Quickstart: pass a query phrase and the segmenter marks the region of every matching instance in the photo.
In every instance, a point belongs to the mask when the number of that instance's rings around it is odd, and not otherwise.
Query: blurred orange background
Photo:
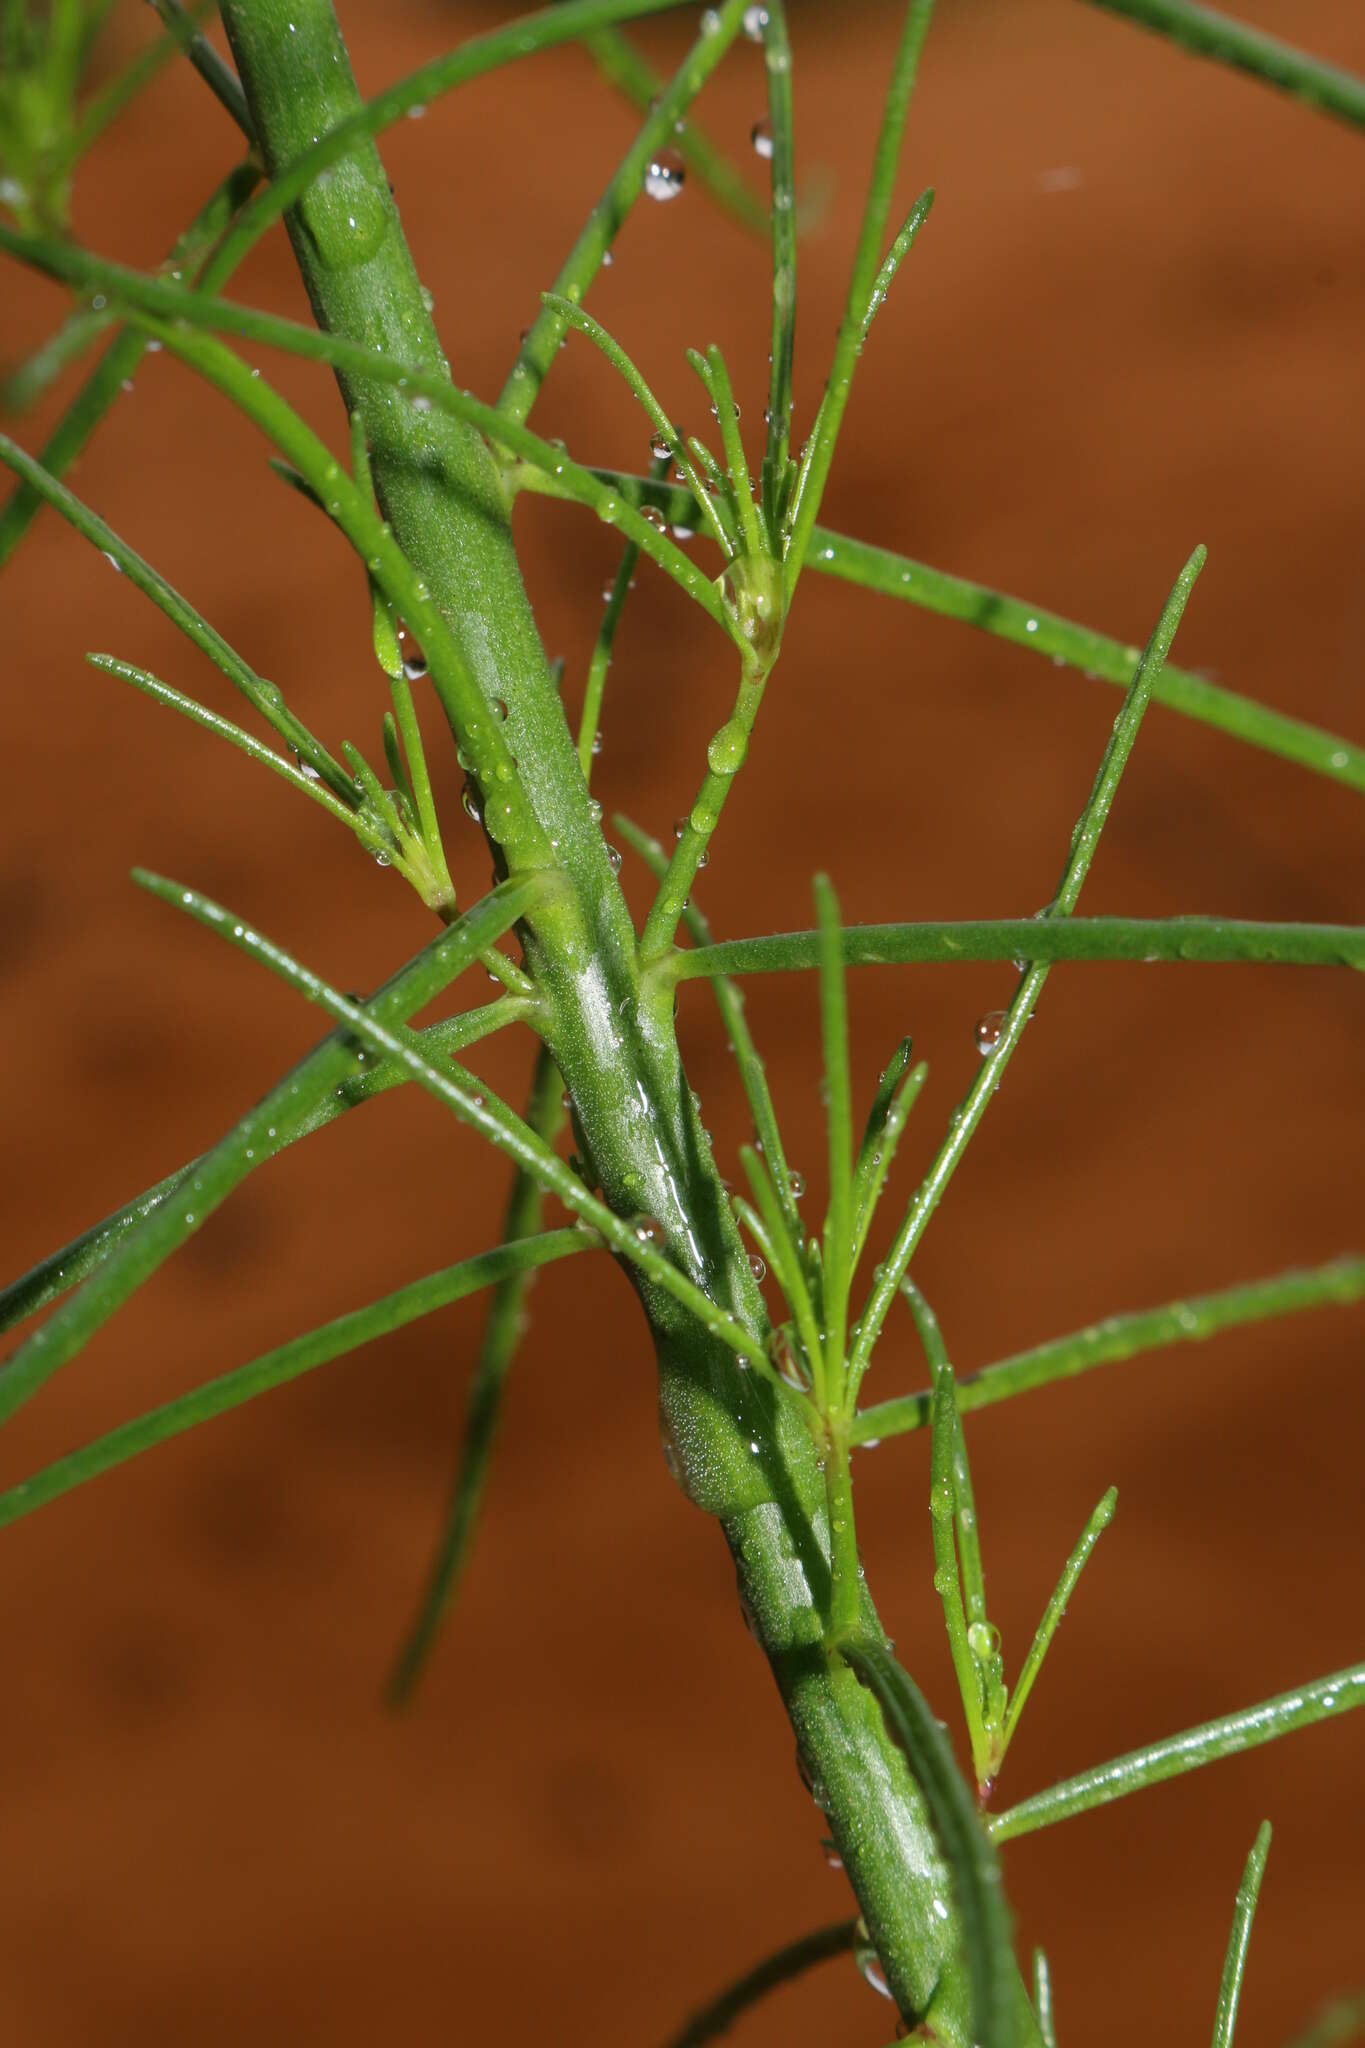
[[[482,1310],[471,1301],[147,1458],[6,1532],[0,1544],[0,2034],[14,2044],[498,2038],[647,2043],[768,1947],[849,1909],[844,1879],[826,1870],[776,1694],[741,1625],[722,1542],[671,1485],[658,1452],[650,1354],[629,1288],[603,1263],[540,1278],[464,1595],[413,1712],[395,1720],[378,1695],[440,1522]],[[935,183],[935,213],[868,343],[826,504],[828,521],[1140,641],[1194,542],[1211,551],[1177,654],[1254,697],[1360,738],[1365,143],[1342,127],[1071,0],[944,0],[923,61],[898,200]],[[107,648],[237,716],[222,679],[48,513],[4,582],[8,759],[0,901],[5,1028],[4,1278],[217,1137],[319,1030],[292,994],[127,883],[138,861],[218,895],[344,987],[369,988],[429,935],[417,900],[279,784],[81,661]],[[984,1414],[969,1429],[993,1610],[1015,1669],[1064,1557],[1109,1482],[1121,1500],[1025,1719],[1002,1798],[1362,1657],[1360,1320],[1337,1309],[1136,1361]],[[1063,967],[916,1262],[960,1370],[1098,1317],[1359,1247],[1362,986],[1347,974],[1239,967]],[[807,924],[811,871],[831,872],[850,920],[1029,913],[1048,897],[1118,702],[1113,690],[976,634],[810,575],[700,896],[723,935]],[[1274,2043],[1362,1969],[1363,1726],[1348,1717],[1008,1848],[1021,1949],[1048,1947],[1063,2043],[1206,2039],[1236,1886],[1259,1819],[1277,1828],[1244,1990],[1241,2048]],[[0,1486],[140,1409],[494,1238],[505,1173],[429,1101],[402,1090],[287,1155],[239,1192],[3,1437]],[[323,521],[271,478],[257,437],[161,354],[90,445],[73,486],[188,593],[334,747],[348,735],[377,755],[381,705],[362,577]],[[458,380],[488,397],[635,123],[578,52],[565,49],[464,89],[384,137],[383,151]],[[1085,892],[1090,911],[1358,919],[1362,843],[1352,794],[1154,708]],[[684,419],[698,415],[683,346],[721,342],[756,441],[768,351],[763,252],[691,185],[676,205],[640,204],[590,302]],[[800,251],[796,438],[823,384],[899,9],[793,5],[799,179],[830,202]],[[610,679],[597,793],[662,836],[689,799],[732,682],[714,633],[659,576],[641,570]],[[76,189],[76,232],[101,251],[152,265],[233,157],[228,122],[182,67],[107,135]],[[859,1099],[905,1030],[931,1065],[882,1224],[914,1184],[974,1069],[973,1021],[1009,997],[1006,968],[863,970],[852,994]],[[946,1715],[953,1685],[931,1582],[926,1443],[916,1436],[860,1459],[859,1521],[870,1578],[902,1655]],[[575,704],[615,546],[593,518],[531,500],[517,514],[529,585]],[[813,1215],[823,1196],[814,989],[752,982],[749,1010]],[[575,339],[557,362],[534,422],[584,458],[643,467],[648,434],[602,361]],[[341,4],[364,92],[501,17],[493,6]],[[842,1961],[746,2021],[745,2040],[884,2042],[892,2015]],[[748,1126],[711,1004],[692,989],[681,1026],[724,1172]],[[1240,15],[1365,71],[1365,15],[1354,0],[1237,0]],[[747,139],[764,97],[761,58],[740,44],[701,100],[697,119],[764,184]],[[462,901],[482,889],[489,866],[433,720],[434,769]],[[7,271],[4,353],[14,360],[58,321],[59,293]],[[345,423],[325,371],[271,358],[267,371],[340,447]],[[303,296],[278,233],[235,287],[254,302],[301,315]],[[908,1318],[893,1327],[868,1391],[880,1397],[922,1382]],[[477,1063],[517,1098],[530,1047],[497,1040]],[[638,32],[662,68],[686,46],[692,10]],[[151,27],[125,6],[108,41],[127,52]],[[70,386],[19,434],[35,449]]]

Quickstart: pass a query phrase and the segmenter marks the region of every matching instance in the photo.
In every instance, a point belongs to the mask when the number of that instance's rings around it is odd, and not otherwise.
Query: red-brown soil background
[[[650,1357],[628,1289],[608,1268],[566,1267],[540,1280],[464,1599],[413,1714],[389,1718],[378,1691],[441,1515],[481,1311],[469,1303],[170,1448],[9,1531],[0,1544],[0,2034],[19,2045],[545,2038],[639,2047],[767,1946],[846,1909],[717,1535],[671,1486],[658,1453]],[[1070,0],[944,0],[910,124],[901,198],[935,182],[934,216],[868,347],[826,508],[832,522],[1140,639],[1194,542],[1211,550],[1179,651],[1248,694],[1360,737],[1364,148],[1349,131]],[[259,771],[82,664],[107,647],[232,710],[218,677],[54,518],[45,517],[5,582],[3,1247],[12,1273],[214,1138],[318,1029],[290,994],[127,883],[141,861],[225,898],[346,987],[369,987],[427,935],[416,900]],[[1122,1498],[1023,1725],[1004,1796],[1362,1656],[1359,1318],[1332,1311],[1122,1367],[984,1415],[971,1430],[993,1605],[1014,1663],[1084,1515],[1111,1480]],[[1361,985],[1344,974],[1245,967],[1063,968],[917,1263],[962,1369],[1099,1315],[1325,1257],[1360,1240]],[[706,880],[705,904],[725,934],[808,922],[810,871],[829,869],[852,919],[1028,912],[1046,899],[1116,706],[1113,691],[961,628],[810,577]],[[1009,1849],[1020,1942],[1048,1946],[1066,2042],[1206,2039],[1237,1876],[1261,1816],[1277,1826],[1248,1973],[1241,2041],[1270,2045],[1359,1969],[1365,1805],[1360,1722],[1346,1719]],[[493,1237],[504,1173],[429,1102],[405,1091],[299,1149],[248,1185],[5,1435],[1,1484],[136,1410]],[[380,704],[360,579],[338,541],[265,471],[263,445],[163,354],[88,449],[76,487],[173,577],[327,737],[375,741]],[[458,380],[489,394],[632,124],[576,52],[468,88],[383,145]],[[1154,709],[1086,892],[1090,910],[1358,917],[1359,805],[1347,792]],[[633,217],[592,301],[676,408],[696,414],[682,347],[720,340],[756,434],[767,349],[762,255],[694,190]],[[834,181],[828,218],[803,247],[797,430],[819,395],[897,9],[797,4],[794,15],[799,164]],[[715,636],[658,577],[643,573],[611,677],[599,793],[666,835],[731,686]],[[101,249],[150,264],[230,160],[233,138],[192,77],[172,73],[106,140],[77,191],[77,230]],[[896,1183],[908,1189],[974,1068],[973,1020],[1008,995],[1008,969],[864,971],[853,996],[859,1095],[906,1029],[932,1064]],[[951,1681],[930,1581],[925,1442],[911,1438],[860,1461],[858,1513],[871,1577],[902,1652],[947,1712]],[[613,543],[575,510],[527,503],[518,529],[547,641],[578,690]],[[822,1196],[812,987],[753,984],[751,1013],[814,1209]],[[640,421],[598,359],[575,341],[557,364],[536,420],[587,457],[641,463]],[[341,9],[366,91],[497,18],[492,7],[351,1]],[[882,2042],[890,2015],[845,1965],[830,1965],[749,2024],[750,2040]],[[1240,0],[1241,13],[1365,70],[1365,17],[1355,0]],[[746,1132],[734,1074],[703,991],[689,994],[682,1029],[723,1161]],[[703,101],[705,124],[746,161],[762,66],[741,46]],[[4,347],[14,357],[58,318],[58,294],[8,275]],[[463,896],[488,872],[440,739],[437,770]],[[239,289],[293,313],[303,304],[282,237],[258,252]],[[338,442],[340,410],[323,371],[272,362],[271,373]],[[878,1395],[920,1379],[905,1322],[873,1375]],[[497,1045],[485,1070],[515,1095],[527,1048]],[[683,45],[681,18],[642,38],[664,60]],[[130,5],[112,31],[129,48],[148,28]]]

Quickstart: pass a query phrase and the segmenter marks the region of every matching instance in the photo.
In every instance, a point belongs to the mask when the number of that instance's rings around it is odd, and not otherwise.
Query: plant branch
[[[342,1316],[265,1353],[260,1357],[126,1423],[0,1494],[0,1529],[88,1481],[162,1443],[472,1293],[556,1260],[591,1248],[593,1240],[577,1228],[564,1228],[480,1254],[398,1289],[367,1307]]]
[[[1252,1707],[1209,1722],[1090,1769],[1032,1796],[987,1823],[990,1839],[1001,1842],[1030,1833],[1211,1762],[1230,1756],[1365,1704],[1365,1664],[1358,1664]]]
[[[1334,116],[1354,126],[1365,127],[1365,82],[1254,28],[1192,0],[1088,0],[1090,4],[1172,39],[1181,49],[1237,69],[1296,97],[1312,108]]]
[[[1330,1304],[1349,1305],[1365,1297],[1365,1256],[1347,1256],[1314,1269],[1296,1269],[1265,1279],[1149,1309],[1118,1315],[997,1362],[956,1384],[959,1412],[966,1413],[1104,1365],[1175,1343],[1202,1342],[1224,1330]],[[861,1409],[855,1419],[853,1442],[865,1446],[929,1425],[933,1395],[926,1391]]]

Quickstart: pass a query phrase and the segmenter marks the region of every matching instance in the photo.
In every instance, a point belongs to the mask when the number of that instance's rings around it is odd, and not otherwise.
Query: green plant
[[[905,2016],[949,2042],[1051,2039],[1045,1965],[1029,2003],[1013,1962],[993,1843],[1361,1701],[1362,1665],[1054,1788],[983,1823],[921,1693],[889,1652],[861,1574],[851,1496],[851,1449],[913,1426],[930,1426],[935,1567],[983,1808],[1067,1597],[1114,1505],[1107,1493],[1069,1564],[1010,1697],[986,1598],[962,1416],[974,1407],[1152,1344],[1365,1292],[1360,1257],[1126,1320],[1000,1364],[958,1388],[931,1309],[909,1274],[922,1233],[989,1105],[1055,960],[1141,958],[1362,965],[1365,933],[1353,927],[1199,919],[1085,919],[1072,913],[1148,703],[1154,698],[1359,790],[1365,759],[1351,744],[1240,699],[1167,661],[1203,552],[1178,578],[1144,653],[822,529],[821,502],[862,341],[929,213],[928,193],[889,239],[891,188],[931,7],[907,8],[825,400],[798,458],[789,441],[797,257],[789,50],[781,4],[712,10],[563,267],[495,405],[454,388],[371,140],[390,120],[524,50],[583,35],[615,77],[639,80],[614,25],[667,2],[577,0],[465,46],[362,106],[328,4],[224,0],[241,87],[173,7],[163,51],[183,43],[248,136],[250,151],[156,278],[108,262],[59,238],[65,198],[40,149],[13,153],[16,225],[0,237],[9,252],[77,288],[72,321],[16,381],[25,393],[106,327],[118,331],[41,462],[0,441],[21,486],[0,527],[0,551],[12,551],[39,501],[54,506],[205,651],[285,745],[269,749],[132,663],[101,655],[96,663],[254,753],[408,881],[445,930],[368,1001],[344,996],[201,892],[143,875],[144,884],[271,968],[328,1014],[330,1035],[215,1147],[6,1290],[6,1324],[68,1296],[0,1371],[0,1419],[15,1413],[246,1176],[297,1138],[386,1088],[413,1079],[515,1162],[505,1245],[411,1286],[113,1433],[0,1496],[8,1522],[97,1471],[479,1285],[496,1288],[451,1522],[393,1688],[408,1693],[458,1579],[530,1271],[568,1253],[608,1250],[632,1277],[656,1348],[666,1453],[684,1491],[724,1526],[753,1630],[767,1654],[862,1915],[800,1950],[802,1960],[857,1941]],[[814,932],[714,944],[688,898],[751,740],[803,569],[825,570],[958,615],[1124,685],[1122,705],[1046,914],[1033,920],[846,928],[823,881]],[[244,658],[58,480],[150,343],[177,355],[268,436],[289,479],[340,532],[364,567],[391,705],[381,721],[385,776],[352,746],[333,753]],[[717,349],[688,355],[717,420],[718,450],[681,433],[633,363],[580,304],[626,211],[642,191],[674,189],[673,127],[741,32],[764,43],[772,181],[772,362],[762,460],[751,477],[726,363]],[[733,649],[737,685],[671,854],[623,820],[619,834],[657,875],[657,896],[638,933],[627,916],[588,781],[611,641],[641,553],[675,579]],[[891,1059],[855,1149],[843,970],[860,962],[953,959],[1019,962],[1015,999],[981,1027],[982,1065],[862,1302],[852,1290],[874,1210],[924,1074],[905,1042]],[[624,538],[574,743],[530,613],[510,537],[511,507],[524,489],[586,505]],[[822,1232],[809,1231],[734,976],[819,969],[829,1143],[829,1203]],[[589,469],[525,425],[541,383],[571,330],[604,353],[641,403],[656,460],[648,478]],[[689,977],[713,983],[762,1147],[742,1155],[750,1198],[729,1199],[686,1082],[673,1027],[676,990]],[[457,909],[411,689],[425,674],[447,719],[500,880],[478,905]],[[1362,88],[1199,9],[1155,2],[1118,8],[1362,123]],[[346,467],[223,336],[331,364],[351,421]],[[224,298],[222,288],[257,236],[285,214],[320,328],[307,329]],[[889,1311],[907,1296],[933,1383],[926,1395],[860,1409],[859,1391]],[[541,1049],[525,1117],[451,1056],[512,1025],[531,1030]],[[78,134],[73,83],[24,9],[10,9],[14,76],[39,75],[52,132]],[[1260,1837],[1239,1900],[1215,2037],[1229,2039],[1266,1837]],[[503,987],[496,1000],[418,1033],[409,1019],[480,963]],[[678,543],[676,530],[705,528],[723,563],[713,580]],[[563,1085],[572,1108],[575,1161],[553,1151]],[[572,1230],[541,1230],[547,1193],[576,1219]],[[758,1284],[767,1266],[787,1311],[773,1324]],[[703,145],[701,163],[724,197],[724,168]]]

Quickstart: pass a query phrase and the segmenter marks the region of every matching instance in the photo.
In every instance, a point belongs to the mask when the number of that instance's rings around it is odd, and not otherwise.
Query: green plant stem
[[[1174,1343],[1203,1342],[1224,1330],[1332,1304],[1349,1305],[1365,1297],[1365,1256],[1346,1256],[1314,1269],[1294,1269],[1272,1277],[1149,1309],[1118,1315],[999,1361],[956,1383],[959,1412],[967,1413],[1105,1365]],[[925,1391],[860,1409],[854,1421],[854,1445],[866,1445],[930,1425],[933,1394]]]
[[[695,2013],[668,2041],[665,2048],[700,2048],[727,2033],[740,2016],[774,1990],[800,1976],[822,1961],[851,1952],[858,1938],[858,1921],[853,1917],[816,1930],[776,1950]]]
[[[291,119],[282,95],[269,95],[268,82],[254,67],[287,50],[291,62],[277,61],[278,72],[301,78],[307,67],[297,61],[299,47],[270,42],[278,27],[288,34],[288,22],[257,0],[220,0],[220,7],[234,50],[254,123],[273,153],[288,133],[289,159],[271,170],[271,182],[225,240],[217,260],[222,276],[230,273],[269,226],[290,210],[322,175],[349,157],[362,157],[373,136],[418,108],[424,109],[446,93],[508,64],[583,37],[603,27],[678,7],[680,0],[564,0],[469,41],[416,69],[367,102],[361,103],[334,22],[322,24],[329,33],[323,53],[330,65],[333,46],[343,50],[344,75],[313,74],[308,91],[308,104],[335,117],[317,131]],[[312,3],[294,21],[296,38],[311,31],[321,15]]]
[[[0,1333],[16,1325],[62,1296],[96,1269],[124,1236],[178,1190],[183,1189],[203,1164],[204,1155],[191,1161],[120,1207],[0,1290]],[[337,1087],[302,1107],[293,1101],[278,1124],[267,1151],[257,1157],[261,1163],[367,1101],[410,1079],[406,1072],[391,1060],[369,1061]],[[434,1062],[457,1055],[508,1024],[526,1020],[531,1006],[516,997],[505,997],[432,1025],[415,1035],[425,1057]]]
[[[80,1288],[0,1368],[0,1423],[34,1396],[51,1375],[74,1356],[113,1313],[272,1151],[291,1114],[302,1114],[340,1087],[365,1060],[353,1037],[334,1033],[307,1055],[135,1226],[122,1235]],[[453,925],[388,982],[364,1007],[347,1004],[347,1022],[368,1018],[402,1022],[451,982],[474,958],[525,913],[541,884],[540,878],[505,884]],[[252,935],[238,924],[243,941]]]
[[[979,1821],[940,1726],[916,1686],[883,1645],[854,1639],[841,1645],[843,1655],[876,1696],[927,1797],[951,1870],[963,1919],[969,1972],[972,2037],[986,2048],[1005,2048],[1016,2039],[1016,2002],[1023,1995],[1014,1971],[1008,1916],[993,1848]]]
[[[234,352],[189,330],[226,331],[332,367],[372,446],[379,420],[387,423],[390,441],[413,448],[405,490],[421,492],[415,439],[424,441],[434,471],[438,445],[454,428],[473,441],[487,465],[494,462],[488,442],[502,444],[557,485],[555,494],[585,505],[640,546],[728,633],[735,631],[721,596],[688,556],[568,454],[451,384],[443,359],[436,368],[421,359],[421,340],[410,356],[401,352],[401,337],[369,347],[111,263],[64,244],[19,236],[0,225],[0,246],[54,277],[102,286],[125,312],[225,394],[276,443],[363,558],[380,564],[370,572],[379,581],[395,576],[398,556],[363,495],[356,493],[311,430]],[[496,493],[498,522],[505,528],[508,509],[496,467],[483,476],[485,518],[492,516]],[[461,651],[476,678],[488,668],[478,646]],[[426,602],[414,596],[404,609],[410,623],[421,624]],[[428,614],[423,646],[439,686],[441,678],[429,641],[434,622]],[[380,388],[368,412],[357,401],[367,383]],[[375,464],[377,483],[393,464]],[[316,479],[321,469],[329,471],[325,488]]]
[[[1248,74],[1356,127],[1365,127],[1365,82],[1235,19],[1190,0],[1088,0],[1090,4],[1166,36],[1187,52],[1214,60]]]
[[[1012,1739],[1024,1708],[1078,1580],[1102,1533],[1112,1520],[1117,1505],[1117,1488],[1111,1486],[1094,1509],[1078,1542],[1070,1555],[1046,1607],[1016,1682],[1005,1713],[999,1755],[1001,1762]]]
[[[442,1625],[453,1604],[474,1535],[500,1416],[505,1383],[525,1325],[525,1305],[532,1268],[513,1265],[497,1282],[469,1388],[465,1431],[444,1525],[413,1620],[394,1661],[386,1690],[391,1706],[407,1705],[426,1667]],[[548,1145],[559,1124],[561,1079],[550,1055],[543,1046],[538,1049],[525,1116],[529,1128]],[[545,1198],[537,1179],[524,1168],[517,1169],[501,1232],[505,1248],[533,1238],[541,1226]]]
[[[851,277],[825,395],[801,465],[793,499],[791,533],[784,562],[784,580],[788,603],[806,558],[847,403],[862,337],[865,312],[874,287],[898,165],[905,122],[934,0],[910,0],[888,88]]]
[[[423,494],[395,492],[386,506],[396,538],[448,618],[483,640],[487,695],[504,694],[519,722],[517,756],[574,893],[559,917],[527,928],[528,961],[541,995],[541,1027],[572,1095],[588,1155],[613,1210],[654,1216],[670,1256],[712,1304],[713,1329],[641,1268],[636,1281],[658,1359],[661,1424],[687,1496],[721,1520],[740,1584],[808,1767],[828,1804],[829,1824],[901,2010],[927,2013],[946,2048],[968,2044],[961,1919],[933,1910],[945,1883],[926,1804],[871,1699],[848,1670],[824,1655],[828,1586],[824,1491],[806,1421],[766,1378],[734,1370],[724,1320],[734,1316],[760,1350],[766,1325],[761,1298],[685,1083],[671,1023],[672,996],[638,980],[634,934],[590,812],[578,760],[531,621],[501,512],[493,510],[452,541],[451,510],[481,502],[481,487],[423,461]],[[315,0],[223,0],[241,77],[272,176],[271,203],[297,198],[320,167],[315,147],[338,163],[394,106],[361,108],[329,8]],[[303,221],[295,221],[294,246],[322,325],[354,340],[393,330],[396,358],[415,360],[406,329],[424,337],[430,325],[395,219],[368,260],[329,275]],[[587,12],[572,5],[550,11],[549,30],[561,36]],[[383,494],[389,453],[369,434],[377,490]],[[879,1632],[871,1599],[862,1595],[863,1630]]]
[[[1259,921],[1206,916],[1179,916],[1163,919],[1100,917],[1062,920],[1020,918],[844,927],[841,951],[847,966],[933,964],[955,961],[1005,961],[1024,957],[1036,963],[1090,960],[1257,962],[1297,965],[1365,967],[1365,926]],[[818,964],[819,936],[814,930],[724,941],[663,956],[652,967],[653,975],[671,984],[721,974],[728,976],[810,970]]]
[[[1365,1704],[1365,1664],[1358,1664],[1242,1711],[1211,1721],[1093,1768],[1020,1802],[987,1823],[991,1839],[1000,1842],[1030,1833],[1198,1767],[1245,1750]]]
[[[1232,2048],[1249,1941],[1272,1834],[1269,1821],[1262,1823],[1247,1861],[1237,1895],[1232,1926],[1221,1978],[1213,2036],[1213,2048]]]
[[[480,1254],[400,1288],[367,1307],[342,1316],[111,1431],[0,1494],[0,1529],[69,1491],[160,1444],[467,1295],[591,1247],[592,1239],[573,1227]]]

